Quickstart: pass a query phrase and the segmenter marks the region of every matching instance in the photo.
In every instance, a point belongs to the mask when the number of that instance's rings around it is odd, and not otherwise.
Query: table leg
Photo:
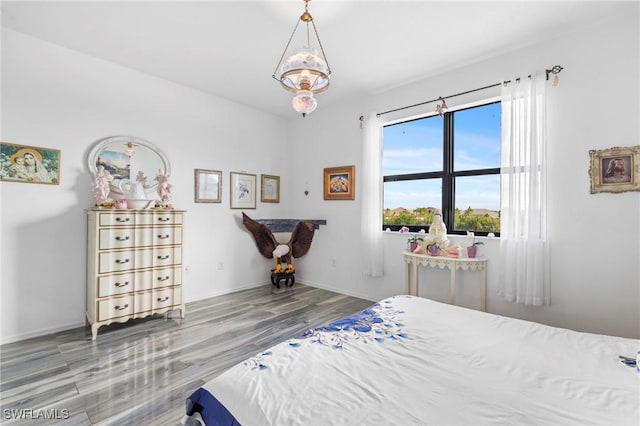
[[[406,285],[406,294],[410,295],[411,293],[410,283],[411,279],[410,275],[411,271],[410,272],[411,266],[410,262],[407,262],[406,265],[405,283]]]
[[[450,271],[450,293],[449,298],[450,304],[451,304],[455,305],[456,291],[456,284],[455,279],[456,269],[455,265],[449,265]]]
[[[485,312],[486,312],[486,278],[487,274],[486,269],[485,267],[481,272],[481,310]]]
[[[412,262],[412,281],[411,285],[410,294],[415,296],[419,296],[418,287],[418,266],[416,262]]]

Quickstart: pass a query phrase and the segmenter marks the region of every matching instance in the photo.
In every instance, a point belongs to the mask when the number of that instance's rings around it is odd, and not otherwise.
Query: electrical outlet
[[[331,265],[332,267],[336,267],[336,260],[337,259],[333,258],[331,260]]]
[[[224,268],[224,262],[220,261],[219,263],[218,261],[217,269],[219,270],[223,270]]]

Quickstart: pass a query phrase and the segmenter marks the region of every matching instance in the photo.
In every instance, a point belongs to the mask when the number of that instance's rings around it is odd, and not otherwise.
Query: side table
[[[441,270],[446,267],[450,269],[449,294],[449,303],[455,305],[456,293],[456,270],[460,269],[464,270],[479,271],[481,275],[481,288],[480,303],[482,311],[486,311],[486,277],[487,259],[469,258],[456,258],[440,256],[432,256],[421,254],[416,254],[406,251],[402,253],[404,261],[407,265],[406,274],[406,288],[408,294],[418,296],[418,265],[434,268],[438,266]]]

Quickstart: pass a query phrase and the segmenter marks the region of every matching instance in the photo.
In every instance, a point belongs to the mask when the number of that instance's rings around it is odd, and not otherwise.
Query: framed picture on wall
[[[595,193],[606,192],[615,193],[631,191],[640,191],[640,146],[633,146],[631,147],[617,147],[601,150],[590,150],[590,168],[589,172],[591,181],[590,193]]]
[[[60,151],[56,149],[45,148],[33,146],[20,145],[6,142],[0,142],[0,181],[6,181],[58,185],[60,182]]]
[[[195,201],[197,203],[221,203],[222,171],[199,169],[195,169],[194,175]]]
[[[230,172],[230,207],[233,209],[256,209],[256,175],[254,174],[241,173],[237,172]]]
[[[280,177],[278,176],[261,174],[261,202],[272,203],[279,203],[280,199]]]
[[[355,166],[353,165],[348,166],[325,168],[323,177],[324,199],[327,200],[355,200]]]

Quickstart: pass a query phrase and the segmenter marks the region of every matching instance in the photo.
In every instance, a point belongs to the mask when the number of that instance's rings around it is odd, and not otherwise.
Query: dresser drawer
[[[160,268],[165,266],[182,265],[182,246],[177,246],[175,247],[154,248],[148,249],[144,249],[136,251],[136,268],[147,268],[151,267],[156,268]]]
[[[158,227],[138,229],[135,236],[136,246],[140,247],[151,246],[155,246],[178,245],[182,244],[182,227],[165,226],[167,227]]]
[[[103,228],[99,230],[99,250],[118,249],[123,249],[135,247],[145,247],[156,246],[177,245],[182,244],[182,227],[160,227],[134,228],[130,227],[112,228]]]
[[[134,225],[136,222],[136,217],[135,213],[131,212],[124,211],[120,212],[110,211],[108,211],[98,213],[98,226],[121,226]]]
[[[170,307],[175,305],[174,296],[174,292],[172,288],[166,288],[168,289],[158,290],[154,291],[152,301],[154,310]]]
[[[158,310],[171,307],[175,304],[174,299],[174,289],[172,288],[160,289],[162,290],[149,291],[135,294],[135,313],[137,314],[153,310]]]
[[[183,214],[178,212],[170,212],[154,211],[152,215],[152,222],[151,222],[154,226],[165,225],[183,225]]]
[[[136,291],[173,286],[182,284],[182,268],[180,267],[156,269],[150,271],[138,272],[136,273],[135,286]]]
[[[128,271],[135,269],[139,269],[177,265],[180,265],[182,261],[182,247],[167,247],[165,248],[151,248],[135,250],[109,251],[99,253],[98,258],[98,272],[101,274]]]
[[[131,294],[127,296],[115,297],[98,301],[98,320],[101,321],[107,320],[113,318],[128,316],[132,315],[134,311],[134,298]]]
[[[124,227],[120,228],[110,228],[100,229],[98,237],[99,239],[99,250],[130,248],[136,246],[136,229],[131,227]]]
[[[100,274],[116,272],[129,271],[134,269],[136,251],[132,250],[125,250],[123,251],[113,251],[99,252],[98,257],[98,273]]]
[[[128,273],[124,274],[121,274],[102,276],[98,278],[98,296],[99,298],[126,293],[134,291],[136,279],[134,273]]]

